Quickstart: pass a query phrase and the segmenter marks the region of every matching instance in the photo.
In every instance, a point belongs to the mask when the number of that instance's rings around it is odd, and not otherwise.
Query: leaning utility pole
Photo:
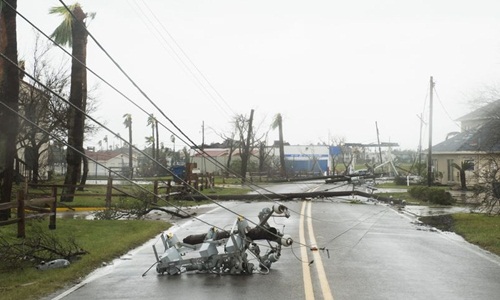
[[[429,188],[432,184],[432,141],[433,111],[433,93],[434,85],[433,78],[431,75],[430,80],[430,95],[429,100],[430,98],[429,111],[429,140],[428,149],[427,178],[428,186]]]

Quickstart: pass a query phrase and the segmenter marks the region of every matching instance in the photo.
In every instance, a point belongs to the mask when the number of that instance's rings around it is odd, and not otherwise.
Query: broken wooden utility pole
[[[246,175],[247,171],[248,161],[250,157],[250,144],[252,135],[253,117],[254,111],[252,108],[250,115],[249,121],[248,128],[246,143],[244,151],[244,154],[242,158],[242,175],[241,173],[242,179],[242,180],[243,185],[246,181]]]

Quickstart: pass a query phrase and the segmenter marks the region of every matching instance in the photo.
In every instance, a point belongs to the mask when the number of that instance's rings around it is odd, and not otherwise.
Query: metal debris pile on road
[[[270,208],[266,206],[259,214],[259,224],[252,229],[248,224],[248,220],[238,215],[230,231],[220,231],[215,227],[210,228],[207,233],[187,236],[181,243],[176,234],[170,233],[162,234],[161,238],[165,251],[159,256],[154,244],[153,249],[157,260],[156,271],[160,274],[176,275],[184,272],[193,271],[220,274],[251,274],[255,271],[265,274],[269,272],[271,265],[279,260],[282,246],[290,246],[293,242],[291,237],[282,233],[274,227],[270,227],[267,221],[274,214],[284,215],[287,219],[290,215],[286,206],[280,205],[274,205]],[[261,255],[261,249],[255,241],[264,239],[268,244],[268,250]],[[257,259],[258,267],[249,261]]]

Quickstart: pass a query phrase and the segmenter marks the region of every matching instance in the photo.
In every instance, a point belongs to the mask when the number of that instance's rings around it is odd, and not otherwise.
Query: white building
[[[96,151],[98,152],[87,151],[86,154],[89,158],[88,166],[89,168],[89,176],[109,176],[109,169],[116,172],[122,172],[122,170],[128,170],[129,166],[129,157],[128,152],[117,150],[111,151]],[[137,167],[137,158],[134,154],[132,160],[133,168],[136,169]]]

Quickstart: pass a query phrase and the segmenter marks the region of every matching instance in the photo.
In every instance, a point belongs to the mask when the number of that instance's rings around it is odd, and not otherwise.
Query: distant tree
[[[231,166],[231,163],[233,155],[236,149],[238,149],[238,141],[235,141],[234,136],[233,134],[233,138],[228,138],[225,140],[225,144],[228,150],[228,158],[226,164],[226,169],[229,170]]]
[[[123,124],[124,124],[127,129],[128,127],[129,135],[129,175],[132,180],[133,177],[133,159],[132,155],[133,153],[132,134],[132,118],[131,114],[127,114],[129,113],[123,115],[124,120]]]
[[[335,148],[331,153],[332,163],[331,167],[332,169],[332,173],[335,174],[339,165],[342,164],[344,168],[343,174],[348,174],[349,170],[352,165],[354,158],[354,156],[351,148],[345,145],[345,137],[336,136],[338,137],[332,137],[329,142],[330,146]]]
[[[118,142],[117,145],[118,148],[121,149],[123,145],[122,142],[123,142],[121,137],[120,133],[116,133],[115,138],[115,140],[116,138]]]
[[[343,144],[339,146],[340,148],[340,160],[344,166],[344,170],[343,174],[348,174],[350,170],[353,166],[354,155],[355,155],[353,150],[351,147],[347,146]]]
[[[227,170],[231,170],[231,164],[233,156],[234,153],[237,148],[238,150],[238,143],[235,139],[236,136],[237,126],[233,126],[231,131],[227,134],[218,134],[220,137],[224,142],[222,143],[222,147],[227,149],[228,153],[225,168]],[[225,173],[227,176],[228,172],[226,171]]]
[[[243,115],[239,115],[235,117],[234,121],[235,127],[237,130],[239,137],[241,164],[240,175],[244,184],[246,180],[246,175],[248,163],[250,155],[254,148],[254,141],[255,141],[253,133],[253,109],[249,118],[248,119]]]
[[[466,94],[467,102],[470,107],[474,110],[484,106],[499,99],[500,99],[500,84],[496,83],[486,84],[471,91]]]
[[[14,174],[14,162],[16,155],[16,141],[18,130],[18,118],[17,114],[18,110],[19,84],[20,79],[19,74],[17,52],[17,31],[16,16],[17,0],[5,0],[0,2],[0,51],[10,62],[2,58],[0,60],[0,104],[0,145],[0,203],[11,202],[12,189]],[[0,220],[7,220],[10,216],[10,209],[0,210]]]
[[[269,171],[269,168],[272,162],[270,162],[272,148],[270,147],[266,147],[266,143],[262,140],[259,144],[259,148],[258,159],[259,163],[258,166],[258,170],[261,174],[262,173],[266,171]]]
[[[190,155],[189,151],[187,147],[183,147],[182,152],[183,152],[184,160],[184,161],[186,165],[190,163]]]
[[[151,152],[152,154],[156,151],[154,151],[154,146],[155,142],[154,141],[154,137],[152,136],[147,136],[146,138],[145,136],[145,141],[148,146],[152,149],[153,149]]]
[[[110,151],[109,150],[108,138],[106,134],[103,139],[104,143],[105,141],[106,147],[106,151]]]
[[[156,156],[157,160],[159,160],[160,154],[159,130],[158,125],[158,121],[155,117],[154,121],[155,127],[155,134],[156,152]]]
[[[152,150],[152,152],[151,152],[153,160],[156,160],[157,158],[156,143],[157,138],[155,137],[156,131],[157,133],[156,128],[157,122],[153,114],[152,114],[148,116],[147,125],[152,127],[151,128],[152,133],[150,137],[150,140],[148,141],[151,146]]]
[[[177,158],[178,154],[176,157],[175,143],[175,139],[176,141],[175,135],[172,134],[170,137],[170,139],[173,145],[172,155],[171,160],[171,165],[173,165],[177,163],[178,157]]]

